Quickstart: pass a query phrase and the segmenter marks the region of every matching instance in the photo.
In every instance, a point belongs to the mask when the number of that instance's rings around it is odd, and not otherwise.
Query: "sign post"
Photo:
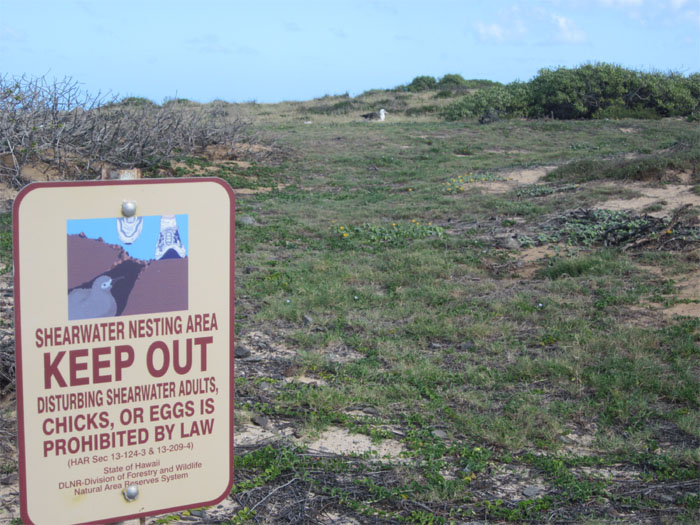
[[[25,523],[60,525],[124,520],[218,503],[229,494],[233,481],[234,196],[230,187],[216,178],[199,178],[30,184],[15,198],[14,211],[15,319],[21,514]]]

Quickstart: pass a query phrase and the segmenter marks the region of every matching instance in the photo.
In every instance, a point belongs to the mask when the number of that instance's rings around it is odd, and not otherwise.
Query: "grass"
[[[700,475],[700,325],[695,317],[665,317],[660,309],[678,302],[681,285],[698,267],[690,255],[694,238],[685,240],[688,251],[659,251],[655,245],[626,252],[609,240],[636,236],[648,223],[637,215],[606,210],[576,213],[626,191],[625,180],[644,178],[661,184],[668,169],[696,169],[697,128],[684,121],[500,121],[484,127],[473,121],[445,123],[434,117],[450,98],[378,91],[356,97],[330,96],[313,102],[241,105],[260,131],[292,153],[282,164],[242,168],[190,159],[178,175],[193,175],[205,167],[238,188],[274,190],[237,195],[237,214],[255,216],[256,224],[236,223],[236,331],[241,342],[254,333],[266,334],[280,352],[269,361],[236,361],[236,414],[266,414],[274,424],[293,428],[298,438],[237,447],[234,494],[237,512],[229,523],[308,520],[325,512],[363,522],[446,524],[472,521],[689,522],[700,520],[696,483]],[[377,444],[397,440],[403,451],[395,457],[325,453],[311,447],[315,437],[335,426],[369,437]],[[480,184],[504,183],[513,170],[558,165],[546,180],[496,195],[483,192]],[[536,260],[521,267],[526,247],[548,246],[553,256]],[[383,107],[390,113],[384,123],[362,123],[358,113]],[[521,245],[505,250],[494,239],[505,231]],[[614,190],[590,181],[617,181]],[[303,375],[316,381],[311,385],[295,380]]]
[[[614,171],[599,171],[599,158],[658,152],[692,135],[691,125],[678,121],[634,121],[636,134],[624,133],[625,122],[504,121],[490,125],[429,121],[421,110],[395,115],[379,126],[356,121],[353,110],[328,120],[316,121],[331,101],[323,101],[312,125],[301,123],[272,105],[260,126],[297,155],[279,170],[288,186],[282,191],[240,198],[238,214],[255,211],[262,225],[238,230],[238,266],[259,269],[238,279],[238,294],[248,298],[238,310],[242,331],[270,331],[296,353],[300,372],[323,381],[317,386],[283,382],[274,391],[248,388],[237,403],[253,402],[253,409],[294,425],[309,438],[338,425],[381,441],[390,438],[382,428],[399,428],[409,464],[376,458],[326,457],[285,444],[239,457],[240,502],[252,509],[255,500],[245,484],[249,478],[273,490],[301,476],[341,514],[378,517],[390,522],[439,523],[476,519],[545,521],[553,516],[572,521],[606,520],[608,507],[636,516],[665,516],[670,520],[697,519],[697,499],[691,481],[698,478],[700,425],[697,347],[700,329],[694,319],[657,319],[657,325],[643,326],[631,322],[636,305],[657,300],[672,304],[678,287],[638,267],[638,260],[655,258],[652,252],[629,253],[602,246],[609,235],[635,234],[646,225],[641,217],[603,210],[583,217],[572,214],[577,202],[594,203],[609,196],[586,180],[624,178]],[[584,251],[562,250],[540,263],[534,279],[508,278],[509,255],[489,240],[489,226],[518,229],[535,244],[567,243]],[[505,171],[549,164],[580,166],[592,164],[582,177],[555,170],[552,183],[522,186],[511,196],[485,195],[471,189],[471,172],[475,182],[503,181]],[[494,497],[495,472],[524,472],[522,484],[538,480],[547,490],[529,499],[517,491]],[[666,484],[677,488],[671,503],[642,488]],[[374,415],[367,418],[349,415],[348,406],[370,406]],[[330,349],[340,347],[353,351],[353,361],[337,361]],[[629,479],[605,475],[614,465],[625,471]],[[338,480],[338,468],[345,469],[350,485]],[[676,280],[692,268],[678,265]]]
[[[13,262],[12,255],[12,213],[1,213],[0,218],[0,275],[11,271]]]

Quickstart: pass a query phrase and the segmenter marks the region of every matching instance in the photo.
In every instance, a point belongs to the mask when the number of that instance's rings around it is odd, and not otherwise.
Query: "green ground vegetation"
[[[319,380],[314,386],[286,380],[282,369],[266,369],[265,389],[249,375],[237,381],[237,409],[294,425],[307,440],[334,426],[370,436],[378,443],[395,438],[405,449],[400,458],[326,455],[304,448],[304,439],[244,450],[237,458],[236,495],[244,505],[239,522],[263,516],[268,503],[255,507],[254,492],[301,484],[341,514],[388,522],[457,523],[471,520],[600,522],[610,520],[697,521],[700,471],[700,323],[696,317],[663,317],[658,308],[680,303],[678,283],[698,269],[698,229],[690,223],[678,250],[624,250],[624,243],[652,227],[643,214],[599,210],[583,216],[572,213],[626,192],[625,184],[640,180],[663,185],[674,170],[688,172],[698,182],[698,128],[685,120],[507,120],[484,126],[475,121],[444,122],[433,113],[410,112],[412,108],[445,103],[432,91],[413,89],[406,94],[378,92],[275,105],[248,104],[244,107],[259,128],[292,155],[273,172],[284,189],[239,197],[237,214],[254,216],[256,224],[237,223],[237,331],[241,337],[254,330],[268,333],[294,352],[295,373]],[[544,181],[490,194],[482,182],[505,182],[514,170],[556,167]],[[538,494],[497,494],[504,473],[544,484]],[[551,247],[554,255],[537,260],[531,277],[519,273],[517,260],[529,246]],[[360,111],[387,106],[389,118],[382,124],[361,122]],[[494,241],[494,233],[510,227],[520,244],[506,249]],[[329,348],[347,348],[356,358],[345,363],[334,359]],[[371,416],[348,415],[356,407],[370,407]],[[600,186],[615,181],[615,190]]]

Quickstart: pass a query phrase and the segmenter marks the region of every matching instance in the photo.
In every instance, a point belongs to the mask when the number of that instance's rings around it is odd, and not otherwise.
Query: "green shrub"
[[[446,74],[438,81],[437,86],[440,90],[452,90],[456,91],[468,89],[467,82],[461,75],[457,74]]]
[[[325,114],[329,115],[334,114],[346,114],[355,110],[355,104],[350,100],[342,100],[338,102],[330,104],[320,104],[304,109],[304,112],[315,114]]]
[[[126,97],[120,100],[119,102],[121,105],[135,107],[155,107],[159,105],[144,97],[137,97],[131,96],[133,97]]]
[[[667,74],[657,73],[646,73],[641,75],[640,92],[632,107],[642,107],[655,110],[659,116],[665,117],[670,116],[688,116],[694,111],[700,110],[700,74],[693,74],[686,78],[678,73],[672,72]]]
[[[554,69],[541,69],[535,77],[527,83],[515,82],[505,86],[482,84],[477,92],[468,95],[445,110],[443,116],[448,120],[472,118],[494,111],[503,117],[529,117],[534,118],[549,117],[558,119],[623,118],[639,118],[652,119],[673,116],[685,116],[691,120],[700,118],[700,74],[696,73],[686,77],[679,73],[639,72],[611,64],[595,63],[572,69],[561,67]],[[461,89],[474,86],[478,81],[462,81],[454,77],[449,83],[459,85]],[[440,88],[446,75],[438,84]]]
[[[466,118],[476,118],[490,111],[503,116],[518,117],[527,116],[529,95],[528,85],[520,82],[514,82],[505,86],[496,86],[478,90],[474,93],[468,95],[443,110],[443,116],[448,120],[458,120]]]
[[[186,107],[187,106],[199,105],[198,103],[185,98],[177,98],[173,99],[168,99],[163,102],[163,107],[176,106]]]
[[[464,85],[467,89],[481,89],[491,87],[503,86],[503,84],[499,82],[483,79],[472,79],[468,80],[465,80]]]
[[[549,116],[560,119],[599,118],[607,112],[611,115],[633,116],[641,118],[689,115],[700,106],[700,75],[696,74],[686,77],[677,73],[644,73],[605,63],[585,64],[577,69],[559,68],[555,70],[542,69],[530,83],[531,99],[530,116],[536,117]]]
[[[412,82],[406,87],[407,90],[413,92],[419,92],[431,90],[436,88],[437,82],[435,78],[431,76],[419,76],[414,78]]]
[[[576,69],[558,68],[556,70],[542,69],[530,83],[532,100],[531,116],[549,116],[562,119],[590,118],[596,110],[606,107],[616,101],[622,100],[626,93],[626,86],[629,85],[635,74],[633,72],[620,67],[607,64],[587,65]]]

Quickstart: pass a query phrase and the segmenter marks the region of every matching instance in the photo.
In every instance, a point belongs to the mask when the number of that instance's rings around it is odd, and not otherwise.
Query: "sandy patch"
[[[272,147],[260,144],[242,143],[237,143],[232,146],[231,152],[234,158],[246,157],[255,159],[272,154],[274,150]]]
[[[42,163],[38,163],[34,165],[27,165],[22,167],[21,172],[22,177],[35,182],[54,181],[63,179],[61,172],[47,164]]]
[[[345,410],[344,413],[351,416],[356,417],[366,417],[369,415],[363,411],[359,409],[354,409],[352,410]]]
[[[658,187],[651,186],[640,183],[625,183],[625,190],[632,190],[638,192],[641,196],[629,199],[614,199],[602,202],[595,206],[596,209],[625,210],[640,212],[652,204],[658,204],[663,207],[657,211],[649,212],[649,215],[660,218],[670,216],[675,209],[686,204],[700,207],[700,196],[695,194],[691,190],[691,186],[683,184],[675,184]],[[600,186],[611,188],[619,187],[619,184],[607,183]]]
[[[530,153],[532,152],[527,150],[521,149],[485,149],[484,152],[494,154],[525,154]]]
[[[532,184],[537,182],[548,173],[554,170],[557,166],[541,166],[535,168],[516,170],[501,173],[503,176],[510,179],[510,182],[513,182],[517,184]]]
[[[677,304],[664,310],[665,317],[681,316],[700,317],[700,270],[692,273],[682,280],[677,282],[678,290],[678,299],[697,302],[692,302]]]
[[[265,442],[290,437],[292,433],[290,428],[281,429],[275,428],[272,423],[266,428],[252,424],[244,424],[234,429],[234,446],[245,446],[256,445]]]
[[[624,318],[624,322],[629,325],[645,328],[662,326],[662,319],[659,313],[660,305],[653,303],[643,302],[638,305],[631,305],[626,308],[626,314]]]
[[[289,383],[293,382],[298,383],[319,386],[323,386],[327,385],[327,382],[321,379],[317,378],[310,377],[303,375],[295,377],[289,377],[285,378],[285,382]]]
[[[542,167],[501,172],[498,173],[504,180],[485,182],[476,182],[469,185],[482,189],[486,193],[496,194],[507,192],[519,186],[534,184],[547,174],[556,168],[556,166],[540,166]]]
[[[398,458],[405,449],[398,440],[386,439],[374,444],[371,437],[361,434],[352,434],[346,429],[336,427],[325,431],[314,441],[307,443],[310,449],[319,451],[345,455],[352,454],[360,455],[370,452],[376,452],[376,457],[381,458],[388,457],[392,459]]]
[[[330,341],[324,349],[323,353],[326,358],[333,363],[344,364],[364,358],[364,355],[350,348],[341,341]]]
[[[207,145],[204,150],[204,154],[206,158],[213,161],[230,160],[235,159],[237,155],[241,150],[241,145],[236,144],[232,146],[222,144]]]
[[[637,133],[635,132],[639,131],[635,128],[626,127],[622,127],[618,129],[623,133],[629,134],[633,133]]]
[[[251,189],[249,188],[237,188],[239,189],[234,188],[234,193],[240,195],[247,195],[265,193],[271,192],[276,188],[266,187],[262,187],[260,188]],[[288,184],[283,184],[279,183],[281,184],[277,184],[276,189],[280,191],[288,186]]]
[[[239,337],[239,344],[244,345],[250,349],[252,353],[251,357],[246,359],[247,362],[251,362],[266,361],[278,358],[291,359],[296,357],[296,352],[275,340],[269,335],[260,331],[250,331]]]
[[[638,470],[632,467],[628,467],[624,465],[614,465],[607,467],[583,467],[573,468],[572,472],[579,475],[584,478],[604,479],[606,480],[618,482],[627,481],[636,481],[642,473]]]
[[[235,372],[237,377],[246,377],[250,379],[258,377],[268,377],[277,378],[292,377],[294,373],[284,375],[286,371],[292,368],[297,358],[297,352],[285,345],[282,338],[273,337],[263,332],[253,331],[241,335],[238,340],[237,346],[251,351],[249,356],[236,358]]]
[[[331,512],[327,512],[320,516],[317,516],[315,520],[318,523],[322,525],[361,525],[358,521],[351,517],[342,516],[336,513]]]
[[[684,184],[688,185],[693,184],[693,176],[692,172],[688,171],[682,171],[675,174],[676,176],[682,184]]]
[[[669,317],[678,316],[696,317],[700,317],[700,304],[696,303],[688,303],[686,304],[679,304],[665,310],[664,309],[664,314]]]
[[[663,308],[662,305],[655,303],[647,303],[640,305],[629,306],[629,310],[634,313],[636,317],[641,317],[642,320],[651,318],[654,312],[661,311],[666,320],[676,316],[700,317],[700,269],[687,275],[679,279],[674,276],[675,286],[677,293],[676,298],[682,301],[697,301],[695,302],[685,302],[674,305],[668,308]],[[665,279],[669,277],[663,268],[655,266],[639,265],[639,268]]]
[[[527,467],[518,465],[500,465],[494,467],[487,479],[481,481],[487,483],[487,489],[489,496],[512,501],[518,501],[532,498],[543,495],[547,492],[547,488],[543,479],[537,475],[536,471]],[[523,493],[529,488],[538,493],[530,496]],[[477,476],[476,480],[479,481],[481,476]]]
[[[588,456],[593,455],[597,452],[593,446],[597,430],[597,424],[591,423],[584,427],[578,427],[568,428],[568,433],[559,436],[559,441],[564,444],[563,450],[570,454],[577,456]]]
[[[216,164],[203,166],[195,163],[191,164],[182,161],[170,163],[173,170],[178,169],[187,170],[194,176],[205,176],[212,175],[220,171],[224,166],[234,170],[237,168],[241,170],[245,170],[251,166],[250,162],[234,160],[224,160],[226,161],[221,161]],[[238,174],[242,176],[246,176],[243,172]]]
[[[537,247],[528,248],[522,251],[520,256],[520,260],[525,264],[530,264],[537,261],[547,258],[554,255],[555,251],[553,247],[549,246],[535,246]]]
[[[529,279],[533,278],[537,270],[543,265],[543,261],[551,257],[556,253],[553,247],[546,245],[524,249],[520,254],[516,264],[517,270],[517,274],[524,278]]]

